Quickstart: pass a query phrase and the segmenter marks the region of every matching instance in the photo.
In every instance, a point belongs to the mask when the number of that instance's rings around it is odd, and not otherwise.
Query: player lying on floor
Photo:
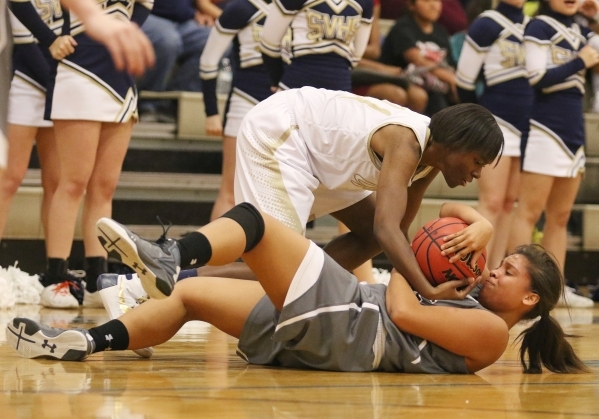
[[[476,279],[461,280],[468,291],[482,281],[479,299],[429,301],[413,292],[404,277],[393,271],[389,286],[360,284],[354,276],[341,267],[312,242],[249,204],[243,202],[199,231],[206,239],[208,260],[211,265],[229,263],[241,256],[260,282],[220,278],[189,278],[179,282],[168,298],[150,300],[119,318],[89,330],[65,330],[48,328],[28,319],[16,318],[7,325],[7,342],[25,357],[47,357],[66,360],[82,360],[92,353],[105,350],[139,349],[166,342],[189,320],[202,320],[239,339],[237,354],[252,364],[340,371],[374,371],[436,373],[473,373],[492,364],[503,354],[509,339],[509,329],[523,319],[540,319],[523,333],[520,356],[525,372],[539,373],[543,366],[554,372],[583,372],[587,368],[575,354],[559,325],[549,314],[563,290],[563,278],[553,258],[539,246],[531,245],[522,247],[504,259],[500,267]],[[110,219],[101,219],[97,225],[110,235],[135,262],[149,267],[152,261],[140,258],[135,249],[141,242],[153,246]],[[455,215],[475,223],[471,208],[454,205]]]

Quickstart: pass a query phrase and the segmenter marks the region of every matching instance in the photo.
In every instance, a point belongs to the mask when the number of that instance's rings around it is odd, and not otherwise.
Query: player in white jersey
[[[389,102],[358,96],[350,93],[305,87],[277,93],[254,107],[245,117],[237,141],[237,163],[235,177],[235,198],[237,202],[248,202],[303,235],[307,221],[329,213],[346,225],[351,231],[335,239],[324,248],[344,269],[352,270],[383,250],[396,267],[425,298],[464,299],[463,289],[450,281],[435,288],[430,285],[419,268],[407,237],[408,229],[418,210],[425,190],[440,171],[450,187],[463,185],[479,177],[482,167],[496,159],[503,145],[501,130],[490,112],[476,104],[457,105],[439,112],[431,119]],[[177,242],[184,250],[172,249],[172,242],[161,243],[165,259],[176,258],[177,271],[148,273],[144,268],[142,274],[151,276],[160,282],[163,294],[168,296],[181,271],[198,261],[188,255],[206,244],[193,232]],[[478,225],[475,230],[467,228],[442,246],[447,254],[453,254],[452,261],[474,251],[472,260],[476,261],[493,230],[487,221],[484,226]],[[118,248],[119,244],[104,239],[104,249]],[[227,275],[222,271],[213,276]]]

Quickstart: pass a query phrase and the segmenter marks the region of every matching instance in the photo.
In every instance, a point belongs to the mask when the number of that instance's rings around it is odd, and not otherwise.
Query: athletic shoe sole
[[[142,283],[142,286],[151,298],[163,299],[168,296],[158,289],[156,276],[140,258],[137,250],[137,246],[123,227],[112,219],[106,218],[102,218],[97,222],[96,227],[98,236],[104,239],[103,246],[107,251],[116,251],[121,257],[121,261],[136,271]]]
[[[44,327],[29,319],[23,318],[16,318],[7,324],[6,334],[6,338],[8,345],[12,346],[20,355],[26,358],[46,358],[71,361],[79,361],[84,359],[93,351],[93,344],[88,334],[78,330],[65,330],[49,328]]]

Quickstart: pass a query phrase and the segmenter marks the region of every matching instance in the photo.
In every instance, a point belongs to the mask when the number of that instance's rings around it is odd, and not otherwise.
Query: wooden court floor
[[[204,323],[196,322],[188,324],[169,342],[155,349],[154,357],[148,360],[140,359],[131,351],[94,354],[84,362],[64,362],[22,359],[6,345],[4,324],[15,316],[27,316],[55,326],[90,327],[108,320],[102,309],[86,309],[72,311],[43,309],[37,306],[17,306],[15,310],[0,311],[1,328],[0,335],[0,419],[47,418],[147,419],[152,418],[263,418],[283,419],[316,418],[348,418],[381,419],[406,417],[415,418],[599,418],[599,308],[573,310],[570,317],[564,308],[554,312],[567,331],[582,336],[572,341],[581,356],[592,369],[592,374],[562,375],[547,373],[540,375],[523,375],[516,359],[516,350],[511,346],[496,364],[474,375],[422,375],[375,373],[337,373],[278,369],[250,366],[235,355],[236,341]]]

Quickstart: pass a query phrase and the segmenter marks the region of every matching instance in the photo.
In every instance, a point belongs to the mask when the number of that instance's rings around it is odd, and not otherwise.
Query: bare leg
[[[371,85],[367,92],[368,96],[383,100],[387,100],[391,102],[402,106],[406,106],[408,102],[408,95],[406,91],[402,88],[394,84],[388,83],[384,83],[380,84]]]
[[[6,169],[0,179],[0,239],[2,236],[7,220],[11,202],[18,189],[21,184],[27,170],[33,144],[38,128],[11,124],[8,124],[8,130],[7,137],[9,146],[8,151],[8,164]]]
[[[332,258],[344,268],[351,271],[361,265],[381,252],[380,246],[373,232],[373,227],[375,203],[375,196],[372,194],[366,198],[359,202],[347,208],[332,214],[335,218],[342,222],[349,228],[350,232],[337,237],[327,244],[324,249]]]
[[[204,266],[197,268],[197,277],[222,277],[258,281],[255,275],[244,262],[233,262],[228,264],[219,266]]]
[[[126,123],[102,123],[99,140],[92,173],[89,179],[84,200],[84,205],[82,221],[85,251],[85,257],[107,256],[96,235],[95,224],[100,217],[110,217],[112,213],[112,200],[117,184],[131,135],[133,120]]]
[[[236,158],[236,138],[225,136],[223,139],[223,147],[222,151],[223,155],[222,172],[222,181],[217,199],[214,204],[211,215],[211,221],[215,220],[229,210],[235,205],[234,194],[234,178]]]
[[[253,308],[264,295],[264,291],[258,282],[238,280],[226,278],[190,278],[178,284],[170,297],[162,300],[150,300],[134,310],[129,311],[119,319],[126,327],[129,334],[129,349],[138,349],[156,345],[166,342],[188,321],[196,320],[205,321],[234,337],[239,337],[249,314]]]
[[[41,212],[42,224],[44,230],[45,236],[47,236],[48,226],[48,217],[51,203],[55,192],[58,186],[60,174],[60,164],[56,147],[55,137],[53,128],[40,128],[36,136],[36,144],[42,172],[42,179],[43,195]]]
[[[521,178],[518,199],[519,203],[512,224],[509,241],[508,252],[513,252],[517,246],[531,243],[534,226],[542,214],[551,190],[553,184],[554,178],[549,176],[526,172],[521,172]]]
[[[66,259],[70,256],[76,221],[80,204],[93,170],[102,123],[93,121],[87,121],[55,120],[54,124],[58,154],[60,162],[60,181],[51,204],[48,218],[47,253],[49,258],[57,258]]]
[[[567,244],[567,225],[576,196],[578,192],[581,180],[581,176],[574,178],[555,178],[552,189],[547,202],[545,211],[546,219],[543,235],[542,244],[548,251],[552,253],[558,262],[563,273],[565,263]]]
[[[500,220],[504,219],[508,187],[515,187],[517,190],[517,185],[509,184],[512,166],[512,158],[503,156],[495,166],[490,165],[483,168],[480,179],[478,180],[479,194],[479,198],[478,211],[494,226],[494,235],[488,247],[488,263],[491,268],[497,267],[505,255],[505,248],[497,248],[503,244],[497,242],[498,239],[504,242],[504,237],[510,233],[505,234],[499,230],[507,226],[499,226]]]
[[[408,95],[408,102],[406,106],[410,109],[414,111],[419,113],[423,113],[426,109],[428,102],[428,95],[425,89],[419,86],[413,84],[408,87],[407,91]]]
[[[372,272],[373,267],[372,260],[368,260],[358,267],[353,270],[353,274],[357,277],[359,281],[364,281],[372,284],[376,284],[377,282]],[[343,223],[339,222],[338,227],[340,234],[344,234],[350,232],[350,230]]]

